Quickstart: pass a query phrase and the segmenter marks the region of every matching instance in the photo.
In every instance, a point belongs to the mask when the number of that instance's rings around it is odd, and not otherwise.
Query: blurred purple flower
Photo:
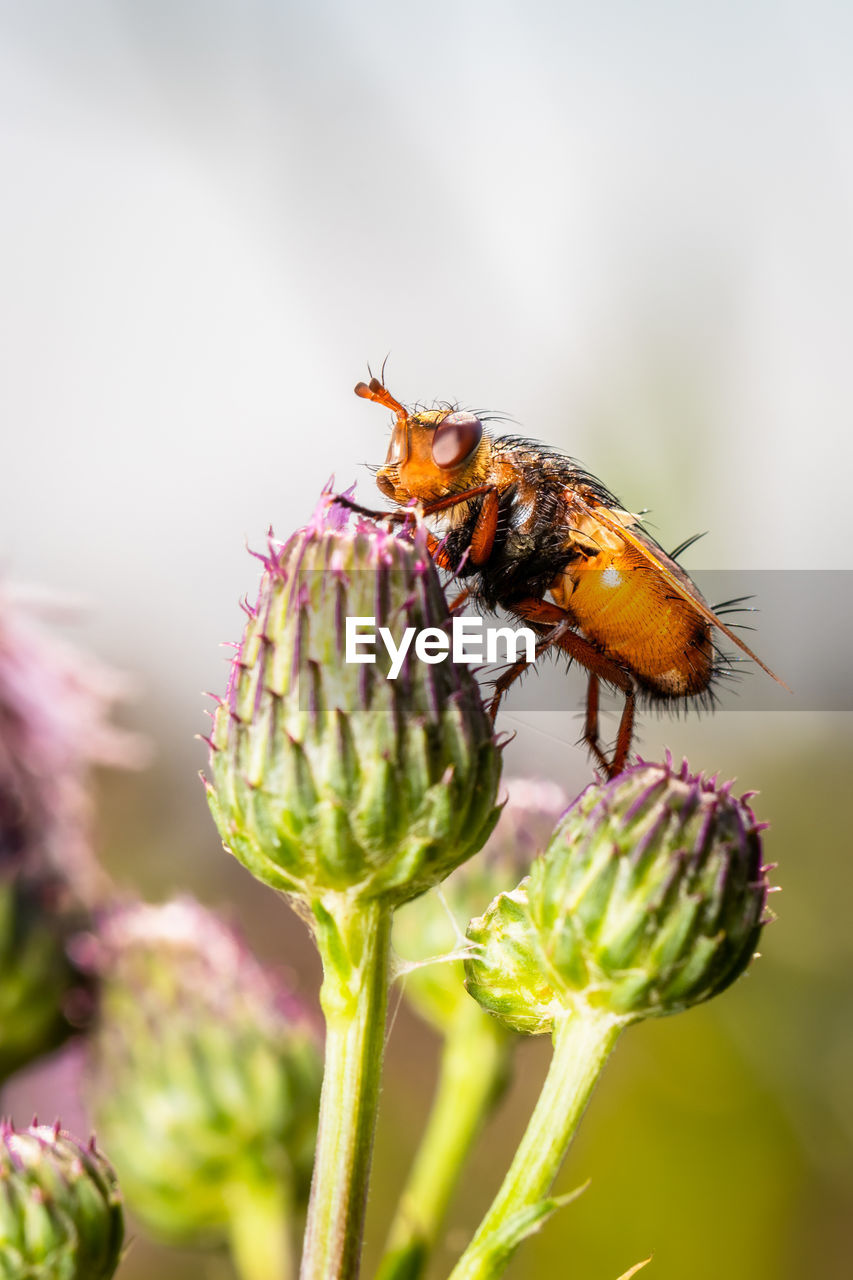
[[[137,767],[145,763],[147,752],[144,740],[109,723],[114,704],[129,694],[127,677],[50,634],[36,618],[46,608],[26,604],[21,592],[4,585],[0,587],[0,870],[12,863],[40,873],[50,871],[72,881],[77,895],[88,900],[102,877],[91,850],[91,799],[88,785],[91,766]]]
[[[503,780],[506,798],[499,821],[485,848],[486,855],[502,862],[507,861],[522,870],[545,848],[557,821],[569,806],[570,798],[559,784],[545,779],[510,777]]]
[[[126,682],[110,669],[48,635],[16,593],[5,584],[0,587],[0,1080],[59,1044],[78,1026],[86,1022],[91,1006],[89,983],[77,970],[68,953],[69,939],[86,923],[89,910],[108,888],[108,880],[92,851],[90,774],[93,764],[138,765],[144,760],[142,740],[109,724],[113,704],[126,690]]]

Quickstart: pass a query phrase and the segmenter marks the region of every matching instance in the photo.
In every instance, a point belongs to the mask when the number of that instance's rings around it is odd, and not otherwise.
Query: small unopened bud
[[[761,831],[746,798],[738,799],[727,785],[689,773],[686,763],[677,771],[667,764],[637,764],[609,782],[589,786],[560,821],[546,851],[514,892],[498,895],[484,916],[471,922],[468,935],[481,949],[466,965],[468,990],[484,1007],[510,1025],[529,1033],[549,1032],[577,1007],[606,1011],[626,1021],[677,1012],[721,992],[743,972],[752,957],[766,916],[767,868],[763,865]]]
[[[120,1262],[124,1231],[121,1198],[114,1172],[93,1141],[85,1145],[59,1128],[35,1125],[20,1131],[5,1123],[0,1128],[0,1276],[12,1280],[111,1280]]]
[[[325,493],[312,522],[282,545],[270,539],[257,605],[252,608],[233,666],[226,696],[216,710],[211,738],[209,803],[226,848],[267,884],[311,899],[341,893],[394,906],[423,892],[480,849],[495,823],[500,754],[472,671],[449,660],[428,663],[415,655],[412,635],[431,627],[439,634],[449,626],[449,611],[421,528],[411,540],[368,521],[354,519]],[[358,645],[362,661],[356,661],[346,636],[368,622],[375,643]],[[405,638],[410,647],[396,663],[377,633],[383,627],[399,652]]]
[[[120,909],[109,915],[92,947],[101,978],[101,1009],[93,1040],[92,1101],[98,1123],[119,1172],[128,1204],[153,1233],[175,1240],[218,1240],[229,1234],[240,1188],[282,1189],[284,1202],[306,1199],[312,1164],[321,1072],[316,1034],[293,999],[281,996],[278,984],[220,919],[188,898],[157,906],[141,905]]]

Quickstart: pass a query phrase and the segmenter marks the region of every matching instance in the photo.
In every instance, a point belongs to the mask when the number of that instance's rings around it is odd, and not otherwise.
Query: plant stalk
[[[326,1020],[326,1051],[317,1145],[300,1278],[304,1280],[354,1280],[358,1276],[383,1053],[388,989],[391,910],[378,902],[352,902],[342,895],[315,906],[316,936],[324,968],[321,1002]]]
[[[510,1218],[524,1209],[531,1209],[545,1199],[557,1175],[601,1071],[627,1021],[607,1013],[581,1009],[567,1017],[555,1030],[553,1059],[536,1107],[500,1190],[472,1240],[451,1274],[450,1280],[493,1280],[502,1273],[521,1237],[508,1248],[506,1228]]]

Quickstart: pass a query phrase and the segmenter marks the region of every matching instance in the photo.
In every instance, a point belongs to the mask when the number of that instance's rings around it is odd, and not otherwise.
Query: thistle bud
[[[211,738],[209,802],[225,846],[259,878],[274,887],[312,899],[345,892],[355,899],[376,899],[391,907],[423,892],[482,847],[498,816],[494,803],[501,758],[471,669],[446,660],[427,663],[408,650],[397,672],[380,637],[362,641],[358,662],[352,648],[358,620],[375,631],[384,627],[396,645],[429,627],[439,637],[449,626],[449,612],[421,528],[413,539],[390,533],[370,521],[355,520],[326,493],[311,523],[282,545],[270,539],[257,605],[248,609],[248,621],[234,661],[226,697],[216,710]]]
[[[57,1127],[33,1126],[19,1132],[5,1122],[0,1128],[0,1278],[14,1280],[110,1280],[120,1263],[124,1229],[120,1195],[113,1169],[92,1142],[85,1146]]]
[[[484,916],[471,922],[468,936],[481,947],[477,957],[466,962],[468,990],[485,1008],[519,1030],[531,1033],[550,1032],[565,1015],[578,1007],[606,1011],[625,1021],[677,1012],[721,992],[743,972],[753,954],[766,916],[767,869],[762,863],[761,830],[745,797],[736,799],[730,787],[689,773],[686,762],[675,772],[669,758],[665,765],[640,763],[610,781],[587,787],[558,825],[546,851],[515,891],[497,896]]]
[[[180,1241],[213,1241],[232,1235],[248,1191],[261,1189],[267,1199],[278,1189],[282,1203],[305,1199],[310,1178],[321,1075],[320,1055],[315,1035],[295,1001],[281,995],[277,983],[222,921],[189,898],[158,906],[139,905],[113,911],[92,943],[94,962],[101,974],[101,1009],[92,1044],[91,1098],[99,1126],[116,1163],[128,1204],[154,1234]]]

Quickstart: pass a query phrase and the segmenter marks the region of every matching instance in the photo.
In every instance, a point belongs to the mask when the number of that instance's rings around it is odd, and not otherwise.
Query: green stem
[[[553,1059],[539,1099],[503,1184],[472,1241],[453,1271],[450,1280],[491,1280],[501,1274],[520,1238],[508,1246],[506,1227],[509,1219],[520,1211],[533,1208],[546,1197],[556,1177],[601,1071],[625,1023],[611,1014],[595,1012],[587,1009],[572,1014],[555,1030]]]
[[[230,1221],[229,1228],[230,1248],[236,1271],[242,1280],[294,1280],[295,1272],[290,1236],[290,1198],[285,1188],[279,1183],[271,1181],[262,1185],[258,1182],[247,1181],[233,1186],[229,1199]]]
[[[326,1053],[317,1145],[300,1280],[354,1280],[358,1276],[383,1053],[388,985],[391,911],[377,902],[351,903],[342,895],[314,906],[317,942],[324,968],[321,1002],[326,1020]]]
[[[387,1250],[375,1280],[420,1280],[436,1242],[452,1195],[466,1159],[483,1124],[502,1093],[507,1080],[512,1035],[471,999],[461,1006],[444,1044],[438,1086],[424,1136],[389,1234]]]

